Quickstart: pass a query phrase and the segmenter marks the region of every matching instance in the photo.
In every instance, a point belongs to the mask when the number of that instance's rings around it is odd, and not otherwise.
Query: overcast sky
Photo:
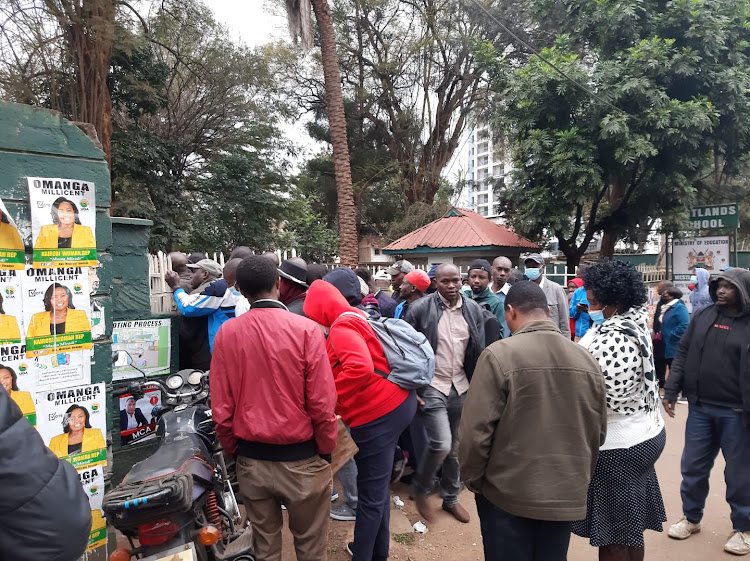
[[[285,16],[281,5],[283,0],[206,0],[206,4],[213,10],[216,20],[226,25],[230,30],[233,39],[238,39],[249,46],[260,45],[276,39],[288,40],[288,34]]]

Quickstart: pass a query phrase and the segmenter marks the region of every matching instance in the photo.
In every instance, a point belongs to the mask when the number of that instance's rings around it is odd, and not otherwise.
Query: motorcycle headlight
[[[166,379],[166,386],[170,389],[174,390],[180,388],[183,384],[183,380],[181,376],[177,375],[173,375]]]
[[[188,377],[188,383],[195,386],[200,385],[203,374],[201,371],[192,371]]]

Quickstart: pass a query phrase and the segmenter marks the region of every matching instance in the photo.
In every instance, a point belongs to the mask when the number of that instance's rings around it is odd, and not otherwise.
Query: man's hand
[[[670,417],[674,418],[675,416],[675,408],[676,402],[674,401],[670,401],[666,398],[662,398],[662,403],[666,412]]]
[[[164,277],[165,281],[170,287],[173,291],[180,286],[179,285],[180,280],[179,275],[175,272],[170,270],[165,273]]]
[[[425,405],[425,401],[418,395],[415,397],[417,398],[418,406],[422,407]]]
[[[582,303],[578,303],[576,307],[579,312],[588,312],[588,305]]]

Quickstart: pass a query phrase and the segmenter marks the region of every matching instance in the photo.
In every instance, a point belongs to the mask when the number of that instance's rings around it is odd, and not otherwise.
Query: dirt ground
[[[665,524],[663,533],[646,532],[646,559],[650,561],[720,561],[738,558],[722,551],[723,545],[730,535],[732,527],[729,518],[729,508],[724,498],[726,489],[723,479],[724,462],[720,455],[712,472],[711,485],[701,532],[684,541],[671,540],[666,534],[669,525],[681,516],[680,489],[680,459],[684,443],[684,429],[688,406],[679,404],[676,419],[667,418],[667,445],[656,466],[669,522]],[[397,482],[392,488],[392,496],[398,496],[406,503],[402,509],[391,507],[391,542],[390,559],[402,561],[430,561],[434,560],[471,561],[484,559],[481,536],[473,495],[467,491],[462,492],[460,500],[473,517],[468,524],[462,524],[440,510],[440,498],[433,495],[434,506],[440,513],[433,524],[428,524],[428,533],[418,534],[412,528],[412,524],[420,520],[413,501],[409,499],[409,488]],[[346,543],[352,540],[354,522],[331,521],[329,528],[329,561],[348,561],[350,557],[346,550]],[[598,551],[589,545],[588,541],[573,535],[568,556],[569,561],[596,561]],[[296,561],[292,538],[285,526],[283,561]]]

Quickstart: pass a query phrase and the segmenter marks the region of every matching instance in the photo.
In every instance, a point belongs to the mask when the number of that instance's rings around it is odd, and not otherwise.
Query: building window
[[[479,215],[484,217],[488,216],[488,207],[486,206],[482,206],[478,207],[478,213]]]
[[[484,142],[478,145],[478,154],[483,154],[488,152],[489,150],[489,144],[486,142]]]
[[[487,204],[489,195],[487,194],[481,194],[483,195],[478,195],[477,200],[477,204]]]
[[[381,255],[381,248],[374,248],[374,254],[377,255]]]

